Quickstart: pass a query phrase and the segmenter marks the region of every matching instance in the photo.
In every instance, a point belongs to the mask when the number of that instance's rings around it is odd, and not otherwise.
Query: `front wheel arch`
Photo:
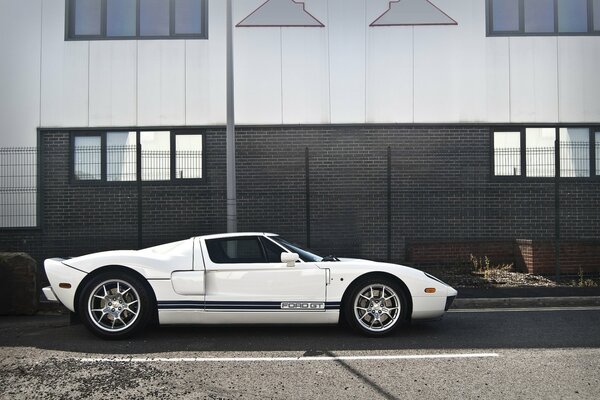
[[[153,305],[153,322],[158,322],[157,300],[156,295],[152,287],[143,275],[131,268],[119,265],[107,265],[99,268],[87,274],[83,280],[81,281],[76,290],[74,300],[74,305],[75,313],[79,314],[79,302],[81,294],[81,290],[85,287],[88,282],[97,276],[106,272],[118,272],[127,274],[139,279],[145,286],[152,299]]]
[[[339,318],[339,322],[346,322],[343,306],[347,300],[354,287],[361,281],[365,279],[379,277],[384,277],[392,280],[399,284],[403,291],[407,302],[407,312],[405,318],[406,322],[411,320],[413,305],[411,292],[406,285],[401,279],[396,276],[389,273],[383,272],[369,272],[371,273],[366,273],[357,277],[349,284],[345,290],[341,300],[340,314]]]

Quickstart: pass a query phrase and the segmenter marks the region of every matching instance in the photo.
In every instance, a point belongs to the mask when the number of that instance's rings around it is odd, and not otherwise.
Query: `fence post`
[[[387,258],[388,262],[391,262],[391,257],[392,249],[391,251],[392,239],[392,209],[391,202],[392,198],[391,177],[391,148],[389,145],[387,148]]]
[[[310,249],[311,243],[311,236],[310,213],[310,191],[309,158],[309,150],[307,146],[305,149],[305,204],[306,226],[306,244]]]
[[[558,281],[560,277],[560,242],[561,238],[560,231],[560,175],[561,171],[560,158],[560,130],[556,128],[555,151],[555,277]]]
[[[142,169],[141,165],[142,161],[142,152],[140,136],[139,131],[136,136],[136,163],[137,197],[137,207],[138,241],[138,249],[141,249],[143,246],[143,232],[142,227],[143,219],[142,208],[143,204],[142,197]]]

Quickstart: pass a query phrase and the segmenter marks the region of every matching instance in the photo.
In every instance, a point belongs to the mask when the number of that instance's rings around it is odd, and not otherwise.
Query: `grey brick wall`
[[[392,217],[392,260],[408,261],[412,244],[460,242],[464,253],[464,242],[474,242],[474,248],[485,249],[482,244],[489,240],[495,250],[516,239],[548,240],[554,238],[554,185],[552,180],[501,181],[490,176],[490,136],[488,126],[321,126],[237,127],[238,229],[243,230],[278,232],[303,245],[307,240],[306,222],[305,149],[309,149],[311,246],[319,253],[384,260],[387,255],[387,147],[391,147]],[[37,235],[30,234],[28,245],[38,242],[40,250],[32,249],[40,256],[76,255],[100,250],[137,247],[137,191],[135,185],[76,185],[69,182],[69,133],[45,132],[43,136],[43,230]],[[226,227],[225,156],[225,131],[222,127],[203,130],[206,136],[204,181],[198,185],[148,184],[143,187],[143,244],[147,246],[193,236],[224,231]],[[562,237],[566,240],[600,240],[600,182],[566,181],[561,185]],[[0,242],[19,248],[20,237],[8,239],[8,233],[0,231]]]

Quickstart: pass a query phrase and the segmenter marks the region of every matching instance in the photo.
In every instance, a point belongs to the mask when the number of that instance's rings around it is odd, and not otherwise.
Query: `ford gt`
[[[68,259],[54,258],[45,260],[44,265],[50,285],[42,290],[50,301],[59,301],[72,312],[77,313],[85,326],[95,334],[106,339],[125,338],[141,331],[153,320],[163,324],[332,324],[343,321],[360,333],[370,336],[384,336],[409,320],[438,319],[447,311],[458,292],[440,280],[419,270],[395,264],[319,255],[277,235],[266,233],[236,233],[202,236],[139,250],[106,251]]]

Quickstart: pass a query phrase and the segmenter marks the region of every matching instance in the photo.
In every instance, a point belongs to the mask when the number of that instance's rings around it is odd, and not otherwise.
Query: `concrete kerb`
[[[451,310],[466,309],[504,308],[526,308],[549,307],[589,307],[600,306],[600,296],[566,296],[562,297],[517,297],[495,298],[458,298],[453,302]]]

